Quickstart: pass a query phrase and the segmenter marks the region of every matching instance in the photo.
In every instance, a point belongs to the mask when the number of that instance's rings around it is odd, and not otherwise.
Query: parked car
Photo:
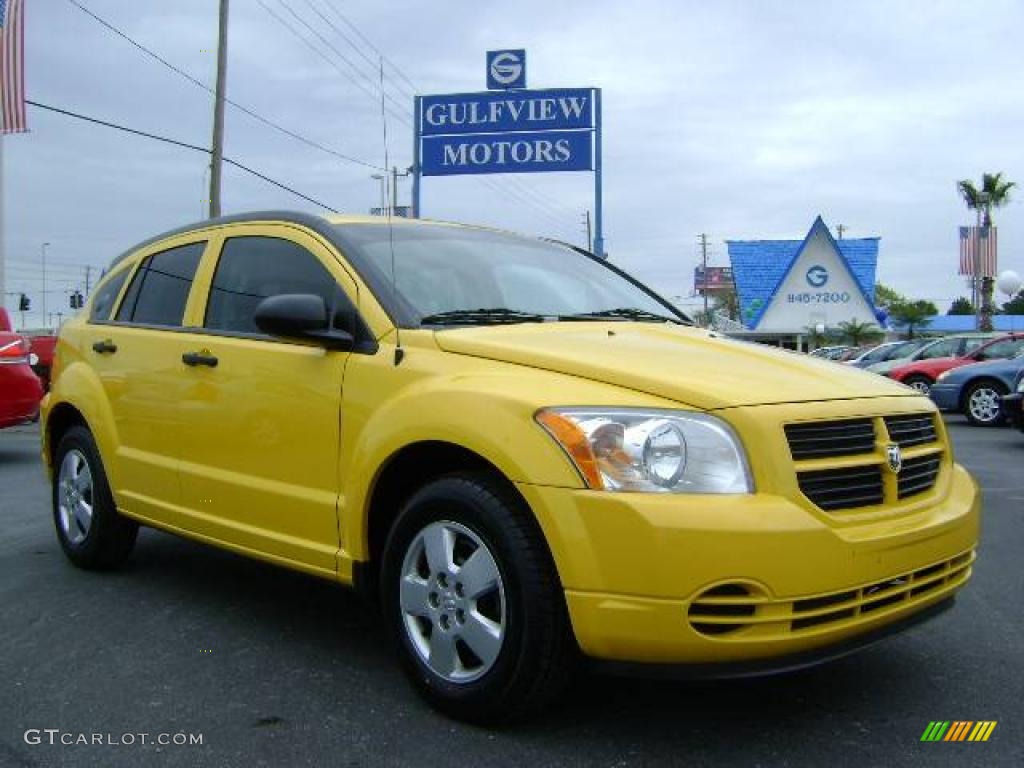
[[[1018,374],[1012,390],[1009,394],[1003,396],[1001,405],[1004,418],[1008,419],[1013,426],[1018,429],[1024,432],[1024,370],[1021,370]]]
[[[703,675],[776,671],[837,656],[944,611],[972,573],[981,506],[978,485],[954,459],[944,424],[931,401],[891,381],[786,351],[729,340],[702,329],[617,267],[572,247],[481,228],[416,221],[263,213],[210,220],[156,237],[116,258],[81,313],[63,326],[43,416],[43,456],[52,479],[55,532],[68,559],[82,568],[114,567],[130,556],[141,523],[351,586],[376,600],[409,678],[430,703],[455,716],[490,723],[537,711],[564,683],[578,655],[621,666],[692,665]],[[122,578],[102,586],[90,578],[81,589],[116,590]]]
[[[921,359],[897,367],[886,373],[889,377],[927,394],[935,382],[944,372],[973,363],[1011,358],[1024,349],[1024,334],[1008,334],[988,341],[962,356]],[[998,398],[994,404],[998,406]]]
[[[39,380],[30,366],[31,353],[29,344],[24,337],[11,331],[11,325],[5,309],[0,308],[0,336],[0,428],[6,428],[35,419],[39,411],[42,388]]]
[[[820,347],[814,350],[810,354],[812,356],[830,360],[838,360],[844,354],[853,348],[845,344],[840,346],[832,346]]]
[[[951,336],[930,340],[906,358],[887,361],[869,366],[866,370],[886,376],[893,369],[911,362],[931,359],[963,356],[999,334],[992,333],[979,333],[969,335]]]
[[[847,364],[860,368],[866,368],[877,363],[908,357],[927,343],[927,340],[911,340],[909,341],[898,341],[884,343],[867,350],[857,357],[847,361]]]
[[[28,337],[31,351],[35,357],[32,363],[32,369],[41,380],[44,392],[49,390],[50,382],[50,375],[53,357],[57,341],[57,337],[53,335],[33,335]]]
[[[998,359],[961,366],[941,374],[931,389],[930,396],[940,410],[964,413],[970,423],[978,426],[994,426],[1002,423],[1004,415],[1001,409],[1001,397],[1014,391],[1018,377],[1024,369],[1024,352],[1019,351],[1016,357],[1009,359]],[[1019,350],[1024,350],[1024,339],[1019,339]]]

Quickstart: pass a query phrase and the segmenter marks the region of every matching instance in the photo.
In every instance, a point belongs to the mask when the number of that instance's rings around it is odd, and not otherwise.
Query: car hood
[[[1017,358],[994,360],[974,363],[962,366],[952,371],[941,381],[945,384],[952,383],[981,375],[1006,376],[1012,378],[1024,368],[1024,358]]]
[[[849,366],[751,343],[722,338],[706,331],[681,326],[626,322],[565,322],[447,329],[435,333],[436,343],[445,351],[532,367],[599,381],[669,399],[704,410],[750,405],[893,396],[919,396],[904,386]]]

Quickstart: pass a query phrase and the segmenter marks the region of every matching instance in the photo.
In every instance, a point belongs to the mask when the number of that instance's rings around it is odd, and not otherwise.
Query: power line
[[[323,0],[326,4],[364,43],[405,81],[412,90],[412,93],[420,93],[419,88],[392,62],[366,37],[356,25],[352,22],[334,5],[333,0]]]
[[[332,59],[315,46],[296,29],[292,24],[282,17],[262,0],[255,1],[282,26],[287,30],[308,48],[325,61],[343,77],[354,85],[375,102],[378,95],[373,91],[367,89],[365,85],[340,68]],[[395,112],[389,107],[388,112],[394,117],[407,125],[412,126],[411,120],[404,115]],[[375,170],[387,171],[388,170],[375,167]]]
[[[530,205],[536,209],[543,208],[542,214],[555,219],[560,227],[566,226],[557,215],[558,208],[575,216],[576,212],[557,200],[513,176],[509,176],[503,186],[477,178],[477,181],[501,193],[510,199]],[[340,11],[332,0],[323,0],[324,4],[346,25],[358,36],[360,40],[395,72],[412,90],[405,89],[408,96],[419,92],[418,86],[393,62],[344,14]],[[365,60],[372,64],[376,64],[335,25],[313,7],[311,0],[303,0]]]
[[[377,68],[377,62],[369,55],[347,35],[332,21],[310,0],[303,0],[313,11],[319,17],[366,62],[373,68]],[[415,95],[415,90],[411,90],[392,80],[392,84],[399,93],[408,98],[413,98]],[[378,60],[384,60],[384,57],[378,52]]]
[[[26,103],[34,107],[61,114],[77,119],[111,128],[128,133],[210,155],[210,150],[206,148],[99,119],[26,99]],[[287,185],[263,174],[235,160],[224,156],[223,161],[262,180],[320,207],[338,214],[338,210]]]
[[[120,37],[143,53],[203,90],[214,96],[214,90],[204,83],[137,41],[123,31],[82,5],[76,0],[68,0],[68,2],[96,21],[110,32]],[[225,96],[224,102],[241,111],[265,125],[305,144],[347,162],[363,166],[375,170],[384,170],[375,165],[333,149],[283,126],[263,116],[251,109]]]
[[[299,22],[339,58],[358,76],[370,84],[370,88],[377,88],[372,78],[367,76],[364,72],[354,65],[350,59],[346,56],[316,29],[304,19],[284,0],[278,0],[279,4],[287,10],[289,14]],[[382,98],[389,100],[401,110],[408,108],[388,94],[384,86],[382,77],[379,88]],[[373,96],[376,100],[376,92]]]

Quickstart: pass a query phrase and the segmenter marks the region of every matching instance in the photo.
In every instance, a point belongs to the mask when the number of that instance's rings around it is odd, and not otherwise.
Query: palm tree
[[[977,187],[972,180],[962,180],[957,183],[959,192],[969,210],[977,211],[981,218],[981,224],[985,227],[992,227],[992,210],[1006,205],[1009,201],[1010,190],[1016,186],[1016,182],[1004,181],[1001,173],[983,173],[981,187]],[[992,324],[994,281],[993,276],[983,276],[981,284],[980,330],[993,331]]]
[[[860,346],[862,342],[880,338],[883,334],[875,324],[871,323],[864,323],[860,322],[855,319],[838,323],[838,327],[842,333],[845,339],[849,341],[852,346]]]
[[[930,323],[930,319],[939,313],[934,304],[926,300],[918,300],[916,301],[904,301],[890,308],[890,316],[896,324],[908,326],[908,339],[913,339],[915,327],[919,328]]]

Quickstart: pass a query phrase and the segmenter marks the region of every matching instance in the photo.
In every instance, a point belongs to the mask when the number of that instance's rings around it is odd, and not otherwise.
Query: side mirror
[[[346,331],[331,328],[328,309],[323,297],[312,294],[280,294],[263,299],[257,306],[254,313],[254,322],[259,329],[269,335],[285,338],[312,341],[330,349],[349,350],[354,347],[354,337]]]

